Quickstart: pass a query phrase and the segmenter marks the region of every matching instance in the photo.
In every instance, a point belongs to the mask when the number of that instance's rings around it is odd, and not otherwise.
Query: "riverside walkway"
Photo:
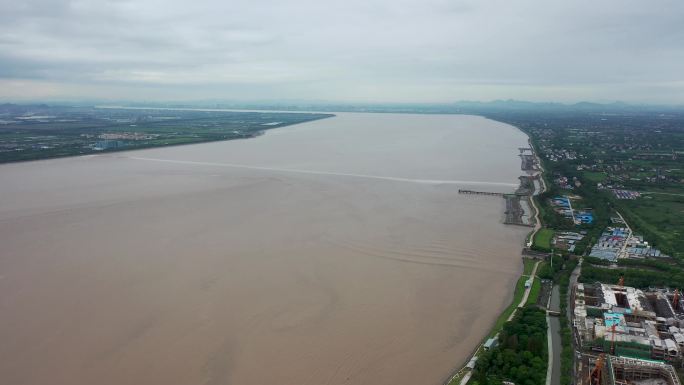
[[[473,372],[471,368],[466,364],[446,381],[445,384],[455,384],[454,380],[460,377],[459,385],[466,385],[472,376]],[[525,291],[521,300],[506,321],[511,321],[519,309],[524,307],[529,297],[532,286],[531,284],[529,287],[525,288]],[[541,261],[537,261],[534,266],[532,272],[528,275],[521,275],[524,277],[530,277],[527,279],[535,279],[537,269]],[[473,354],[468,359],[467,363],[470,363],[472,359],[478,356],[483,348],[483,344],[479,344]]]
[[[543,177],[544,170],[541,161],[533,147],[530,139],[528,139],[529,149],[534,157],[538,166],[537,170],[530,169],[526,170],[529,174],[534,174],[539,179],[540,191],[533,191],[532,196],[529,197],[529,201],[535,212],[535,219],[534,228],[528,237],[527,248],[531,246],[535,235],[541,228],[540,210],[535,203],[534,196],[544,193],[547,189],[546,183]],[[444,385],[454,385],[458,382],[459,385],[466,385],[472,376],[474,365],[472,365],[483,348],[483,344],[479,344],[472,355],[470,356],[465,365],[448,378]],[[525,305],[529,297],[532,286],[532,284],[526,288],[522,299],[506,321],[511,321],[517,312],[517,310]],[[487,195],[504,197],[509,194],[459,189],[457,193],[462,194]],[[550,368],[547,374],[547,382],[556,375],[557,368],[554,370],[552,363],[549,363]],[[537,269],[541,261],[537,261],[528,279],[535,279]],[[549,355],[553,354],[552,337],[550,334],[549,337],[550,350]],[[556,317],[552,317],[554,321],[559,322]],[[559,368],[559,363],[555,366]],[[549,315],[547,314],[547,320]],[[556,383],[551,385],[557,385]]]
[[[527,247],[531,247],[533,243],[534,237],[541,228],[540,210],[537,206],[533,197],[531,197],[530,201],[535,211],[535,223],[534,228],[531,234],[529,235],[527,244],[526,245]],[[543,175],[544,170],[541,161],[537,155],[535,150],[534,155],[537,160],[537,162],[539,169],[538,175],[540,181],[541,191],[535,193],[534,195],[538,195],[544,193],[547,189],[547,187]],[[530,140],[530,148],[532,146]]]
[[[515,315],[518,309],[524,307],[524,306],[527,302],[531,289],[533,285],[531,283],[530,286],[525,288],[525,291],[521,300],[517,307],[511,314],[507,319],[507,321],[511,321]],[[541,261],[536,261],[536,262],[531,273],[530,274],[528,279],[532,280],[536,277],[536,273],[538,266],[539,265]]]

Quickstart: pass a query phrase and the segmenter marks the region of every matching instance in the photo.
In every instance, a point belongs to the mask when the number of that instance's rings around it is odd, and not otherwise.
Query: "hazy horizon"
[[[296,100],[341,103],[448,103],[461,100],[486,100],[509,99],[571,103],[583,101],[664,104],[684,104],[684,47],[684,2],[672,0],[655,3],[610,0],[598,3],[584,0],[564,3],[523,0],[512,4],[501,1],[348,1],[344,3],[296,0],[283,3],[270,0],[224,2],[205,0],[190,3],[177,1],[58,1],[30,0],[23,2],[3,2],[0,7],[0,101],[63,100],[128,100],[133,102],[227,100],[235,101]]]
[[[148,100],[122,99],[73,98],[52,98],[18,99],[0,97],[0,104],[27,106],[43,104],[52,107],[64,107],[89,106],[97,108],[188,109],[262,110],[266,111],[273,108],[283,108],[283,111],[306,112],[306,107],[318,112],[363,112],[363,108],[370,108],[369,112],[384,112],[391,113],[402,112],[401,107],[413,108],[405,112],[416,112],[423,108],[440,108],[453,109],[453,111],[431,110],[423,111],[429,113],[449,113],[459,111],[463,106],[467,109],[460,113],[477,115],[477,110],[472,110],[467,108],[481,106],[486,109],[496,110],[506,105],[513,105],[520,106],[527,105],[531,108],[544,107],[572,108],[576,106],[587,105],[603,106],[610,108],[645,108],[684,109],[684,103],[668,103],[626,102],[622,100],[582,100],[561,102],[552,100],[537,101],[509,99],[471,100],[461,100],[441,102],[391,102],[381,101],[365,102],[322,100],[272,99],[257,99],[251,100],[221,99],[173,100],[164,99]]]

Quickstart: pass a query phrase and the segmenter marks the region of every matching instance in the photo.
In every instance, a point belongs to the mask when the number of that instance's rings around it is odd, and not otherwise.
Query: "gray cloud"
[[[0,98],[70,98],[255,99],[317,99],[355,101],[445,101],[464,99],[516,98],[538,100],[615,100],[684,103],[684,2],[678,0],[647,2],[640,0],[571,1],[549,0],[490,1],[462,0],[351,0],[334,2],[321,0],[143,1],[111,0],[28,0],[0,3]]]

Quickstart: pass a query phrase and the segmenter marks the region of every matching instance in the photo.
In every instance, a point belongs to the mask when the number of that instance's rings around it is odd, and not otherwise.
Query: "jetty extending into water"
[[[479,191],[469,190],[459,189],[458,192],[460,194],[470,194],[483,195],[496,196],[500,196],[502,197],[506,194],[502,193],[492,192]]]
[[[459,194],[473,194],[478,195],[501,196],[506,200],[506,206],[504,224],[526,226],[535,228],[528,237],[529,241],[521,253],[528,258],[537,259],[531,276],[535,275],[538,264],[551,256],[547,253],[542,253],[530,249],[533,237],[540,228],[539,210],[534,202],[534,196],[546,192],[546,185],[542,175],[544,171],[531,143],[528,138],[529,147],[520,147],[519,149],[522,160],[521,170],[528,174],[519,177],[520,184],[514,193],[501,193],[466,190],[459,189]],[[463,367],[453,372],[443,385],[466,385],[473,375],[479,355],[484,349],[484,344],[480,344]],[[552,364],[548,364],[547,384],[551,383]],[[547,308],[547,316],[559,316],[558,311]],[[525,298],[518,306],[525,304],[530,287],[526,289]],[[514,312],[506,318],[511,321]],[[551,335],[549,331],[549,346],[551,346]],[[497,326],[496,333],[500,330],[502,326]],[[553,358],[549,355],[549,363]],[[489,342],[494,339],[487,337]],[[527,208],[522,208],[524,203]],[[547,325],[549,325],[548,317],[547,318]],[[508,307],[516,305],[512,304]]]
[[[536,175],[524,175],[519,177],[520,184],[514,193],[505,193],[459,189],[458,194],[466,194],[492,196],[503,197],[506,202],[505,216],[504,223],[511,225],[517,225],[530,227],[534,227],[537,219],[529,214],[533,206],[532,197],[536,192],[536,181],[540,180],[539,174]]]

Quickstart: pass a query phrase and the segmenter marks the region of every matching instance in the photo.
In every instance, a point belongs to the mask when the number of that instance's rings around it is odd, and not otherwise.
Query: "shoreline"
[[[490,309],[488,317],[491,321],[492,325],[487,325],[488,322],[480,325],[478,328],[478,333],[469,338],[469,343],[459,348],[461,351],[460,357],[466,358],[470,352],[467,345],[477,345],[479,340],[477,334],[484,332],[482,336],[488,335],[491,331],[491,329],[500,321],[496,318],[501,316],[503,314],[509,314],[509,309],[514,310],[516,302],[518,302],[513,295],[514,300],[512,301],[504,297],[511,294],[506,294],[513,292],[507,287],[512,286],[517,287],[516,279],[520,281],[519,275],[514,272],[518,267],[516,259],[511,259],[510,255],[506,257],[509,253],[507,247],[508,248],[513,248],[522,241],[524,240],[525,235],[529,230],[527,229],[523,231],[516,232],[516,237],[506,244],[506,248],[502,248],[499,250],[502,252],[504,259],[508,260],[507,265],[507,274],[511,278],[502,285],[501,281],[497,287],[501,288],[494,291],[502,294],[496,294],[500,299],[497,304],[496,308]],[[510,163],[510,168],[506,174],[513,175],[519,175],[521,174],[516,174],[518,167]],[[444,368],[448,370],[453,367],[453,363],[451,359],[446,358]],[[518,143],[524,147],[524,138],[517,135],[515,143]],[[437,375],[435,379],[439,381],[443,379],[444,372],[441,374]],[[110,154],[106,157],[117,158],[122,154]],[[492,212],[499,212],[500,208],[494,206]],[[492,223],[496,223],[497,219],[493,216],[492,219],[493,219]],[[513,147],[510,151],[514,153],[515,149]],[[526,269],[521,269],[524,275]],[[515,131],[507,131],[515,134]],[[36,168],[43,165],[35,165]],[[512,185],[511,190],[516,188]],[[482,202],[485,204],[490,204],[492,203]],[[128,153],[131,155],[136,155],[133,153]],[[95,156],[93,155],[84,155],[87,156]],[[79,162],[82,163],[90,163],[88,162]],[[198,146],[201,143],[197,143]]]
[[[443,385],[466,385],[472,375],[475,364],[473,360],[477,358],[483,348],[485,341],[494,336],[501,330],[503,325],[500,321],[505,318],[506,322],[510,321],[514,316],[518,308],[524,305],[522,301],[516,301],[516,295],[524,277],[528,276],[525,273],[525,255],[521,252],[521,258],[523,262],[523,270],[520,275],[515,286],[512,289],[513,298],[510,303],[499,315],[487,334],[482,338],[480,343],[476,346],[472,352],[462,364],[452,371],[445,381],[443,381]],[[537,232],[541,229],[540,212],[535,202],[534,197],[546,191],[546,185],[543,174],[544,170],[540,159],[528,133],[518,127],[511,124],[491,119],[500,123],[511,125],[528,137],[528,146],[532,151],[538,171],[533,174],[539,177],[541,190],[532,192],[527,198],[530,203],[530,207],[534,212],[535,223],[534,228],[526,237],[524,241],[523,247],[529,247]],[[523,296],[526,302],[531,287],[525,289]],[[537,261],[530,276],[535,276],[539,261]],[[521,167],[521,171],[530,173]]]
[[[535,227],[528,237],[527,242],[527,247],[530,247],[532,245],[534,237],[541,228],[540,211],[535,202],[534,196],[541,194],[547,191],[546,183],[544,179],[544,169],[541,160],[538,155],[537,152],[532,143],[531,137],[527,133],[522,130],[519,130],[528,136],[528,144],[531,149],[535,159],[537,166],[539,170],[537,175],[539,176],[541,190],[539,192],[535,191],[535,193],[531,196],[529,200],[531,205],[535,212]]]
[[[28,234],[8,221],[9,250],[19,250],[47,234],[51,248],[74,250],[71,261],[79,264],[79,271],[69,269],[57,282],[75,290],[86,282],[94,291],[128,290],[120,282],[119,274],[103,284],[95,273],[84,283],[71,276],[84,269],[126,271],[128,259],[110,258],[133,245],[130,262],[140,278],[170,276],[162,281],[144,280],[151,286],[133,288],[153,304],[164,293],[178,289],[177,282],[193,281],[188,300],[173,301],[180,311],[161,318],[153,328],[172,335],[173,329],[200,330],[188,338],[199,348],[176,353],[184,363],[174,370],[199,367],[223,349],[219,342],[230,339],[250,347],[243,357],[259,353],[271,366],[270,373],[253,373],[247,365],[236,375],[264,379],[309,373],[306,362],[286,362],[271,348],[292,349],[293,357],[310,357],[310,349],[300,348],[302,339],[319,350],[321,338],[338,338],[312,361],[331,372],[344,363],[339,383],[355,372],[372,382],[420,383],[423,377],[437,384],[454,366],[453,353],[464,360],[510,301],[506,294],[519,276],[519,260],[509,255],[531,230],[500,226],[501,204],[488,200],[452,202],[455,187],[396,186],[386,183],[349,183],[339,178],[298,178],[294,181],[279,177],[252,178],[251,172],[222,172],[212,164],[238,162],[268,166],[274,152],[311,137],[310,129],[291,129],[297,136],[273,135],[273,139],[218,144],[186,150],[157,150],[149,156],[212,165],[204,171],[187,167],[139,165],[110,154],[99,161],[54,162],[9,170],[8,177],[29,179],[9,192],[16,192],[17,210],[38,208],[47,212],[77,203],[86,210],[70,210],[37,222],[37,229]],[[378,117],[367,115],[350,117],[323,135],[330,147],[349,142],[358,154],[358,135],[348,135],[347,127],[363,118],[355,132],[389,121],[367,147],[374,149],[395,131],[409,155],[429,150],[451,155],[464,139],[452,135],[455,144],[445,143],[440,134],[451,134],[451,122],[485,146],[492,136],[478,134],[469,127],[475,125],[509,139],[501,142],[495,163],[462,162],[463,174],[438,162],[436,170],[475,179],[484,173],[495,180],[516,180],[520,167],[508,157],[525,144],[525,138],[510,128],[482,118]],[[283,152],[283,166],[304,168],[331,153],[326,147],[314,153]],[[133,361],[140,357],[143,349],[172,348],[173,339],[141,339],[121,354]],[[208,320],[233,320],[233,324],[217,323],[205,332],[204,320],[182,316],[196,313],[195,304],[207,301],[220,305]],[[366,166],[358,171],[380,175],[414,173],[424,169],[422,162],[410,168]],[[103,318],[111,319],[118,314],[136,314],[137,304],[126,295],[119,307],[126,310],[103,309]],[[305,235],[306,247],[290,246],[311,225],[317,233],[341,232],[333,240]],[[92,260],[89,244],[69,241],[74,237],[97,241],[105,266]],[[49,329],[43,333],[54,340],[77,338],[83,332],[67,325],[59,336]],[[435,127],[416,150],[413,137],[425,121]],[[233,295],[233,282],[244,279],[247,292],[265,302],[250,301],[245,296]],[[47,253],[33,253],[48,271],[63,262]],[[68,344],[77,360],[87,361],[94,348]],[[122,320],[111,325],[118,334],[137,326],[136,320]],[[263,234],[275,234],[265,255],[253,258],[265,241]],[[54,185],[59,191],[46,206],[41,190]],[[374,350],[369,356],[345,362],[350,353],[367,350],[370,343]],[[419,218],[396,230],[397,212],[404,218]],[[52,227],[54,223],[74,218],[83,225]],[[258,147],[264,148],[263,158],[241,158]],[[47,368],[36,374],[11,372],[18,377],[39,377],[50,374]],[[105,357],[98,363],[104,372],[118,362]],[[268,287],[253,280],[269,268]],[[465,246],[482,236],[485,241],[479,251]],[[448,347],[453,354],[444,355],[444,339],[458,331]],[[146,307],[142,318],[159,314],[159,309]],[[397,239],[414,248],[408,258]],[[79,376],[79,368],[65,368],[65,375]],[[170,247],[157,247],[154,238],[170,242]],[[108,233],[131,239],[122,245]],[[259,216],[246,222],[238,219],[253,212]],[[286,314],[278,312],[284,307],[281,294],[289,301]],[[94,324],[87,332],[98,337],[99,329]],[[517,187],[512,183],[496,190],[511,191]],[[251,323],[255,313],[264,319],[257,325]],[[325,120],[315,126],[328,128],[333,122]],[[130,219],[141,219],[135,229],[129,226]],[[294,197],[283,205],[274,197],[279,199],[286,196]],[[478,316],[476,323],[458,313]],[[471,225],[476,217],[484,218],[479,226]],[[219,346],[202,343],[211,337]],[[277,206],[264,206],[263,201],[277,202]],[[380,370],[368,370],[371,360]],[[156,373],[150,369],[149,377],[173,372]],[[290,212],[304,213],[293,220]],[[474,303],[470,293],[482,296]],[[454,310],[445,315],[444,304]],[[7,361],[22,364],[21,357]],[[375,227],[383,232],[368,235]],[[386,160],[397,159],[395,151]],[[424,177],[443,175],[439,171]],[[294,163],[308,158],[310,163]],[[325,318],[317,318],[322,308]],[[80,261],[93,261],[92,267]],[[362,148],[362,154],[374,154]]]
[[[307,121],[287,123],[274,127],[265,128],[254,132],[247,136],[230,138],[210,139],[169,144],[155,145],[144,145],[133,147],[128,147],[114,148],[84,153],[68,154],[61,154],[57,155],[40,157],[31,159],[17,159],[0,162],[0,166],[12,164],[24,163],[83,157],[114,154],[123,152],[176,147],[237,140],[245,140],[254,139],[266,134],[270,130],[294,126],[307,123],[336,117],[337,115],[330,113],[302,112],[293,112],[293,114],[314,114],[325,115]],[[291,113],[287,111],[255,111],[221,110],[217,110],[213,112],[240,112],[248,113],[252,112],[265,114],[278,112],[283,113]],[[138,110],[137,108],[121,107],[103,107],[97,106],[93,108],[108,109],[129,109]],[[179,109],[185,111],[194,111],[191,109]],[[180,110],[178,109],[163,109],[166,110]],[[196,110],[200,112],[206,110]],[[205,111],[212,112],[210,109]]]
[[[501,331],[503,324],[513,319],[518,309],[524,307],[528,299],[532,286],[524,288],[525,277],[536,277],[536,273],[538,266],[541,261],[536,261],[530,274],[525,274],[525,260],[535,260],[532,258],[522,256],[521,259],[523,263],[523,270],[517,280],[516,284],[513,288],[513,297],[510,303],[498,316],[494,324],[466,360],[461,367],[454,371],[449,376],[443,383],[443,385],[466,385],[472,375],[474,367],[474,360],[482,351],[484,344],[487,340],[496,336]]]

